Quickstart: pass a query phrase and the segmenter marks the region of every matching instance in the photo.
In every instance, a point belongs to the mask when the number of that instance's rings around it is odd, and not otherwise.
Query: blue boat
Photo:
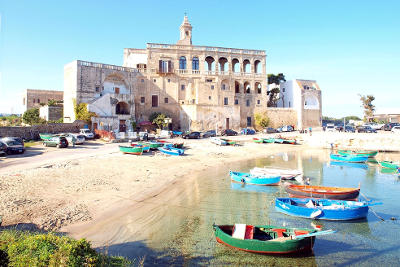
[[[275,138],[274,141],[276,143],[283,144],[284,140],[285,139]]]
[[[184,150],[183,149],[175,148],[174,149],[173,144],[165,144],[163,147],[159,147],[158,150],[163,153],[169,155],[180,156],[184,154]]]
[[[233,181],[240,183],[248,184],[253,185],[266,185],[264,186],[271,185],[278,185],[280,181],[281,177],[279,176],[260,176],[252,175],[248,173],[236,172],[230,171],[229,173],[232,180]]]
[[[368,160],[368,156],[363,156],[347,155],[331,154],[330,157],[332,160],[339,161],[355,163],[364,163]]]
[[[372,204],[367,202],[363,202],[340,200],[306,198],[276,198],[275,204],[275,208],[277,211],[288,215],[306,218],[328,220],[352,220],[364,218],[368,215],[369,206],[381,204],[382,203],[376,203]]]

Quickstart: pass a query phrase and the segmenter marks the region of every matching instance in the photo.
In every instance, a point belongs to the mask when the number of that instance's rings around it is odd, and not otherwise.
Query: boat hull
[[[360,156],[373,157],[375,157],[377,155],[378,151],[360,151],[342,150],[338,150],[338,154],[345,156],[349,155]]]
[[[250,174],[260,176],[258,175],[273,176],[277,176],[277,175],[281,176],[281,179],[284,180],[289,180],[294,179],[298,176],[301,176],[303,173],[301,171],[297,170],[287,170],[281,169],[263,168],[256,167],[250,170]]]
[[[217,242],[221,243],[229,247],[236,249],[254,253],[267,254],[283,254],[302,253],[309,252],[312,250],[315,240],[315,236],[302,238],[292,239],[288,239],[284,241],[276,241],[272,240],[264,241],[256,239],[241,239],[235,238],[228,234],[229,232],[229,228],[233,228],[233,226],[226,225],[222,226],[214,226],[215,235]],[[295,231],[309,232],[310,233],[315,232],[315,230],[309,229],[293,229],[271,226],[254,226],[256,227],[266,229],[277,230],[281,230],[295,233]]]
[[[163,153],[168,155],[179,156],[183,155],[184,154],[184,150],[182,149],[174,148],[171,146],[167,147],[159,147],[158,150]]]
[[[290,197],[309,198],[321,198],[341,200],[351,200],[355,199],[359,196],[360,190],[359,188],[349,188],[327,187],[316,186],[298,185],[294,185],[292,184],[285,187],[286,192],[289,193]]]
[[[143,151],[143,147],[139,147],[123,146],[119,146],[120,151],[125,154],[142,155]]]
[[[284,198],[277,198],[275,202],[275,209],[279,212],[292,216],[315,219],[328,220],[352,220],[361,219],[367,217],[368,212],[369,208],[367,204],[362,202],[347,201],[341,200],[318,199]],[[310,200],[317,204],[313,207],[307,207],[306,205]],[[319,205],[320,202],[322,206]]]
[[[250,174],[230,171],[230,176],[232,181],[240,183],[243,183],[251,185],[259,185],[268,186],[279,185],[280,181],[280,176],[255,176]]]
[[[398,169],[400,168],[400,164],[396,163],[398,162],[386,161],[381,161],[378,163],[382,166],[380,167],[391,169]]]
[[[368,159],[368,157],[366,156],[360,156],[346,155],[346,156],[335,154],[331,154],[330,156],[331,160],[346,162],[355,163],[365,163]]]

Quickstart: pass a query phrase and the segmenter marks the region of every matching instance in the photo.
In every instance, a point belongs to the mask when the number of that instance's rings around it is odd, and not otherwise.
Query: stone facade
[[[62,118],[63,118],[63,107],[61,106],[50,106],[46,105],[39,108],[39,116],[45,120],[48,121],[56,121]]]
[[[23,106],[24,110],[22,111],[25,111],[32,108],[40,108],[42,103],[43,104],[47,104],[49,100],[63,101],[63,91],[48,90],[26,89],[23,96]]]

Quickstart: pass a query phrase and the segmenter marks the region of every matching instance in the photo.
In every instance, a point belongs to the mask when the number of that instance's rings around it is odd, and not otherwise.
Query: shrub
[[[264,113],[256,113],[255,116],[255,124],[258,129],[259,130],[260,130],[269,126],[270,121],[266,114]]]
[[[131,263],[122,257],[112,257],[100,254],[91,247],[89,242],[84,239],[77,240],[64,236],[59,236],[53,233],[45,234],[11,230],[5,230],[0,233],[0,264],[12,266],[112,266],[127,266]]]

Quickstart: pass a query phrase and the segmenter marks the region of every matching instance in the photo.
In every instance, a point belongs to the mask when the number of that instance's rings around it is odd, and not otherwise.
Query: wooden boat
[[[378,151],[364,150],[357,151],[349,150],[338,150],[338,154],[345,156],[348,155],[361,156],[365,156],[370,157],[368,158],[375,157],[377,155]]]
[[[295,177],[304,175],[303,174],[302,171],[298,170],[291,170],[285,169],[271,168],[263,167],[265,168],[255,167],[254,168],[250,170],[250,174],[255,175],[277,175],[281,176],[281,179],[286,180],[294,179]]]
[[[253,138],[253,142],[258,143],[264,143],[264,140],[261,138]]]
[[[317,198],[322,198],[342,200],[352,200],[358,197],[360,192],[360,188],[353,188],[331,187],[318,186],[304,185],[299,185],[289,184],[285,186],[286,193],[287,191],[290,197],[298,197],[302,198],[306,197]]]
[[[120,144],[119,148],[122,153],[127,154],[142,155],[143,151],[143,147],[141,146],[134,147],[130,146],[121,146]]]
[[[160,142],[154,141],[149,141],[147,142],[142,142],[145,144],[149,145],[151,150],[157,150],[158,148],[163,146],[165,144]]]
[[[267,186],[278,185],[280,182],[280,176],[256,176],[248,173],[236,172],[230,171],[229,173],[232,181],[234,181],[240,183],[248,184],[253,185],[262,185]]]
[[[275,139],[273,138],[264,138],[262,139],[264,143],[274,143],[275,141]]]
[[[342,200],[321,199],[305,198],[276,198],[275,205],[275,209],[278,211],[288,215],[306,218],[329,220],[350,220],[359,219],[367,217],[369,206],[380,204],[380,203],[373,204],[365,202],[350,201]]]
[[[131,143],[131,146],[134,147],[143,147],[143,152],[149,152],[150,150],[150,146],[148,144],[142,143]]]
[[[277,143],[282,144],[284,141],[284,139],[278,138],[274,138],[274,142]]]
[[[39,135],[41,139],[41,140],[46,141],[44,140],[48,140],[53,137],[53,134],[45,133],[39,133]]]
[[[221,138],[222,141],[224,141],[229,145],[236,145],[236,141],[235,141],[228,139]]]
[[[171,144],[161,147],[159,147],[158,150],[163,153],[168,155],[179,156],[183,155],[184,153],[184,149],[174,148],[172,144]]]
[[[380,161],[379,163],[381,167],[385,168],[394,169],[399,169],[400,167],[400,162],[386,161]]]
[[[365,163],[368,159],[368,157],[367,156],[363,156],[345,155],[331,154],[330,156],[331,160],[341,161],[345,162],[358,163]]]
[[[296,140],[294,139],[283,139],[283,143],[288,144],[296,144]]]
[[[173,147],[176,148],[183,149],[184,145],[183,141],[182,143],[173,143]]]
[[[225,146],[229,144],[224,140],[220,138],[216,137],[211,137],[210,140],[213,143],[221,146]]]
[[[269,254],[281,254],[302,253],[306,253],[312,250],[315,240],[315,236],[334,233],[332,230],[324,231],[318,231],[314,229],[300,228],[289,228],[278,226],[266,225],[260,226],[256,226],[241,224],[236,224],[234,225],[213,225],[215,235],[217,242],[236,249],[254,253]]]

